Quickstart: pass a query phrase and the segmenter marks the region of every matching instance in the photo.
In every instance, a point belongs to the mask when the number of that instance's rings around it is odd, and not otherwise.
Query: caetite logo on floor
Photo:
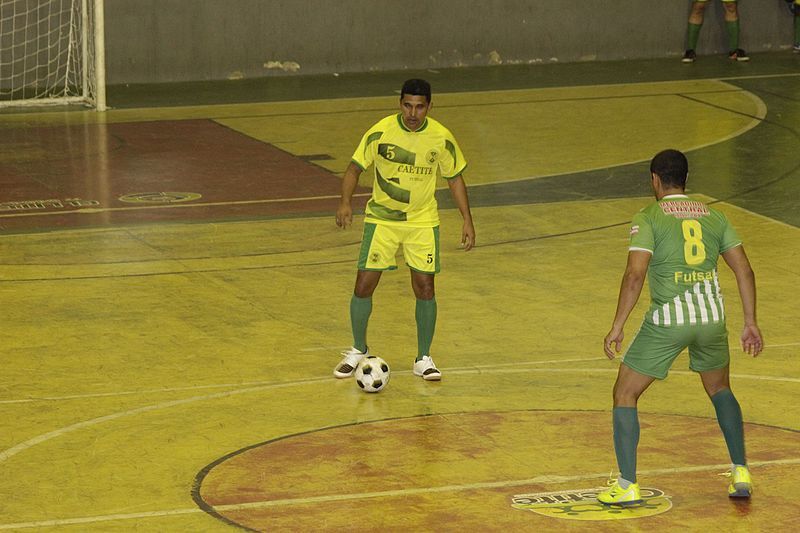
[[[168,204],[173,203],[186,202],[199,199],[203,196],[199,193],[187,192],[141,192],[123,195],[118,198],[121,202],[133,203]]]
[[[528,510],[538,514],[556,518],[589,521],[612,520],[640,518],[660,514],[665,512],[672,508],[671,498],[662,491],[654,488],[641,488],[642,504],[630,506],[607,506],[597,501],[597,495],[605,488],[589,488],[540,493],[516,495],[512,497],[512,508],[522,510]]]

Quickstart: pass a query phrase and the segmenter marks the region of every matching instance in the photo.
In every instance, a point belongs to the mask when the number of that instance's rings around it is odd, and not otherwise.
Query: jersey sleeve
[[[440,168],[442,177],[449,180],[458,176],[463,172],[467,165],[467,163],[459,146],[455,139],[448,130],[445,137],[445,150],[440,160]]]
[[[654,250],[654,238],[653,229],[649,219],[644,212],[639,212],[632,219],[630,230],[630,238],[629,251],[645,251],[652,254]]]
[[[372,146],[374,142],[380,139],[383,134],[379,127],[378,123],[365,133],[351,158],[352,162],[358,165],[362,170],[366,170],[374,161],[375,151]]]
[[[722,215],[724,227],[720,249],[720,253],[723,253],[743,243],[737,233],[726,217]]]

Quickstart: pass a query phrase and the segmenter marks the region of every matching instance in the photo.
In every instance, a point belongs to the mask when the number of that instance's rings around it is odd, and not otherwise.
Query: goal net
[[[105,84],[103,22],[103,0],[0,0],[0,107],[31,105],[55,105],[77,103],[93,106],[100,111],[105,110]]]

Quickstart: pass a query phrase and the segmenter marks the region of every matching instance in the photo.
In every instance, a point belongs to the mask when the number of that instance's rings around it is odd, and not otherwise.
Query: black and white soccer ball
[[[356,382],[361,389],[366,392],[373,393],[381,391],[388,383],[390,376],[390,369],[387,363],[381,358],[375,355],[367,355],[359,364],[356,369],[354,374]]]

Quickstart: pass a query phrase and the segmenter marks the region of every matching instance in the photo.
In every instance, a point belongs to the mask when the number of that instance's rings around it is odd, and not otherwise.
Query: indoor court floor
[[[800,477],[800,394],[798,277],[800,264],[800,54],[755,54],[748,65],[708,56],[687,67],[675,59],[295,77],[248,81],[109,88],[110,110],[7,110],[0,113],[0,292],[2,307],[0,395],[0,530],[23,531],[471,531],[792,531],[800,514],[795,488]],[[726,497],[728,456],[712,407],[683,353],[666,381],[655,383],[640,401],[639,479],[647,500],[640,508],[604,509],[593,497],[616,472],[611,430],[611,390],[620,360],[606,360],[601,343],[611,323],[627,254],[628,220],[651,199],[648,165],[653,154],[669,146],[686,151],[690,161],[689,193],[723,211],[739,230],[756,273],[764,353],[754,360],[738,349],[742,317],[735,281],[725,265],[720,265],[732,352],[732,386],[742,406],[755,492],[750,502],[734,503]],[[363,394],[352,379],[336,380],[331,371],[351,341],[348,312],[363,219],[344,231],[333,223],[342,174],[363,131],[396,108],[399,86],[408,77],[427,77],[434,87],[432,116],[451,128],[470,163],[466,172],[478,244],[469,254],[460,250],[460,216],[440,183],[442,272],[437,278],[438,324],[432,352],[444,375],[440,383],[425,382],[410,373],[416,347],[413,297],[406,268],[385,274],[375,295],[368,344],[393,367],[390,385],[378,394]],[[648,300],[646,287],[625,331],[631,339]],[[361,207],[369,194],[369,179],[356,192]]]

